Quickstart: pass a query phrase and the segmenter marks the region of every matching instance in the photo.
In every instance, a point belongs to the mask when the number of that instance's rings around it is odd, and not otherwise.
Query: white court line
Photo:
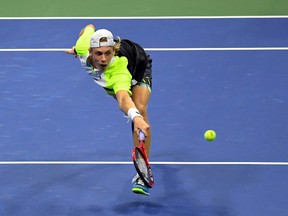
[[[132,162],[128,161],[0,161],[0,165],[128,165],[133,164]],[[158,165],[258,165],[283,166],[288,166],[288,162],[158,162],[154,161],[156,162],[150,162],[151,164]]]
[[[143,48],[147,51],[277,51],[288,50],[288,47],[237,47],[231,48],[233,47],[227,48],[215,48],[211,47],[213,48]],[[69,48],[19,48],[11,49],[7,48],[2,48],[1,47],[0,52],[63,52],[68,49],[71,49]]]
[[[145,16],[137,17],[139,16],[131,17],[124,17],[126,16],[120,17],[0,17],[0,20],[104,20],[108,19],[111,20],[128,19],[126,20],[132,19],[130,20],[141,19],[143,20],[148,19],[177,19],[257,19],[261,18],[265,19],[267,18],[271,19],[276,18],[288,18],[288,16],[286,15],[270,15],[260,16],[256,15],[254,16],[250,15],[252,16]]]

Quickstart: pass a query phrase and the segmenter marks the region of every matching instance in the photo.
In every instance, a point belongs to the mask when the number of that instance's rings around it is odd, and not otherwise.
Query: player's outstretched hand
[[[65,50],[66,53],[71,55],[75,55],[74,56],[76,59],[78,57],[76,52],[75,51],[75,46],[74,46],[70,49]]]
[[[133,121],[134,123],[134,132],[138,134],[136,135],[139,135],[139,131],[142,130],[143,133],[147,135],[150,128],[149,124],[141,117],[135,117]]]

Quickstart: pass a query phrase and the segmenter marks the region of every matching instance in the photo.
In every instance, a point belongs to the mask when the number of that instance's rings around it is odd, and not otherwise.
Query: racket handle
[[[144,141],[145,139],[145,135],[141,129],[139,132],[139,139],[140,141]]]

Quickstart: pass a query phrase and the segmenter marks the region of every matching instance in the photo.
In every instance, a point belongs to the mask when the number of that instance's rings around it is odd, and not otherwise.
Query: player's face
[[[97,48],[93,48],[90,50],[90,54],[92,59],[93,64],[98,70],[103,71],[105,70],[110,63],[115,53],[114,50],[114,48],[109,46],[104,46],[102,47]]]

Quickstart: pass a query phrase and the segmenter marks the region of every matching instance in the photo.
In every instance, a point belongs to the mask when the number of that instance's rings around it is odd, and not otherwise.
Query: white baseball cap
[[[90,48],[98,48],[104,46],[114,46],[115,44],[113,37],[113,35],[109,30],[105,29],[100,29],[96,31],[95,31],[91,37],[90,42]],[[102,38],[107,38],[107,42],[100,42],[101,37]]]

